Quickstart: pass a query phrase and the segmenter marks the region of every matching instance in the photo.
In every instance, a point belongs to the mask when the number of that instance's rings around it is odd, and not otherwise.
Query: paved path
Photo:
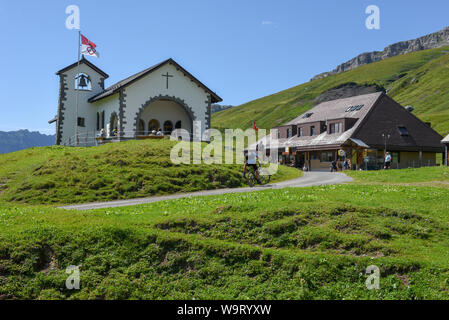
[[[272,183],[264,186],[258,186],[251,188],[247,187],[243,188],[233,188],[210,190],[201,191],[189,193],[178,194],[163,196],[158,196],[143,198],[93,203],[66,206],[60,207],[64,209],[87,210],[105,208],[109,208],[127,206],[143,204],[167,200],[196,196],[202,196],[217,195],[229,193],[234,193],[251,192],[272,189],[278,189],[290,187],[306,187],[324,185],[339,184],[352,181],[352,178],[349,177],[342,173],[318,172],[305,172],[303,177],[276,183]]]

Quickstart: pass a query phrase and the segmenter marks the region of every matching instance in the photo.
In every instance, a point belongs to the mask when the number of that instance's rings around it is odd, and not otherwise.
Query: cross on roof
[[[162,74],[163,77],[166,77],[166,89],[168,89],[168,83],[169,77],[173,77],[173,75],[169,75],[168,71],[166,74]]]

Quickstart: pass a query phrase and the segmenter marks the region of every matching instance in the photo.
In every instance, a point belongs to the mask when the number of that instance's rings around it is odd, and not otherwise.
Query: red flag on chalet
[[[97,50],[96,49],[96,45],[88,39],[85,36],[81,35],[81,53],[88,56],[95,57],[99,58],[99,54]]]

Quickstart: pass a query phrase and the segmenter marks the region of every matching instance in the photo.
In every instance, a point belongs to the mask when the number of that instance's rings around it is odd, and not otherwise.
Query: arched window
[[[144,135],[145,133],[145,122],[141,119],[139,119],[138,128],[138,130],[137,134],[140,135]]]
[[[182,127],[182,122],[181,121],[177,121],[175,125],[175,129],[181,129]]]
[[[115,112],[111,115],[110,126],[110,136],[118,136],[118,118],[116,113]]]
[[[164,122],[164,130],[163,128],[164,134],[171,134],[171,133],[173,130],[173,123],[170,121],[168,120]]]
[[[92,90],[91,81],[90,77],[86,74],[84,73],[80,73],[75,76],[75,89],[79,90],[88,91]]]
[[[150,133],[151,132],[154,130],[154,131],[158,131],[160,129],[160,125],[158,120],[154,119],[153,119],[149,121],[148,129]]]

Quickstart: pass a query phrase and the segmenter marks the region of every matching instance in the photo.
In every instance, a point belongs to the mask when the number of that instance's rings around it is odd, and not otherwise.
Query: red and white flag
[[[88,56],[95,57],[99,58],[99,54],[97,50],[96,49],[96,45],[85,37],[86,36],[81,35],[81,53]]]
[[[253,119],[253,129],[256,131],[260,130],[259,129],[256,125],[256,123]]]

